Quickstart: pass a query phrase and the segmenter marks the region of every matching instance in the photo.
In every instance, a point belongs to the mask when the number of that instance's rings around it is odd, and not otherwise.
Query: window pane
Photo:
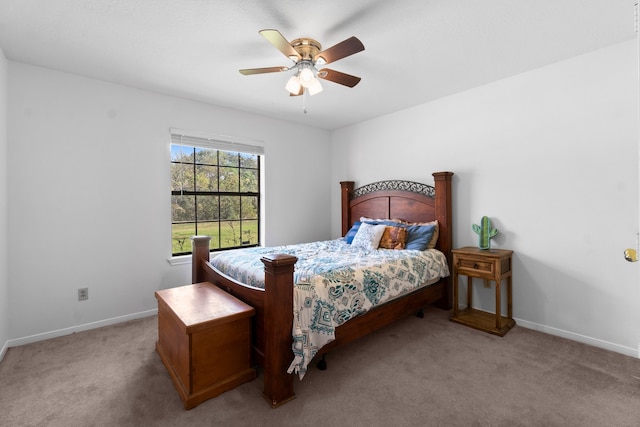
[[[258,164],[258,155],[242,153],[240,153],[240,165],[241,167],[250,168],[257,168]]]
[[[241,211],[241,219],[254,219],[258,218],[258,197],[254,196],[242,196],[241,199],[242,206]]]
[[[196,191],[218,191],[218,180],[217,176],[218,168],[217,166],[212,166],[196,165]]]
[[[181,145],[172,144],[171,149],[171,160],[174,161],[193,163],[193,155],[194,147]]]
[[[217,158],[217,150],[203,148],[195,147],[195,158],[197,164],[204,164],[215,165],[218,163]]]
[[[198,222],[198,235],[206,235],[211,237],[210,244],[210,249],[220,249],[219,238],[219,222]]]
[[[219,161],[221,166],[229,166],[238,167],[239,165],[239,153],[235,152],[233,152],[219,151]]]
[[[240,196],[220,196],[220,220],[240,220]]]
[[[216,221],[219,219],[219,215],[218,196],[203,195],[199,195],[197,198],[197,212],[198,222],[203,221]],[[200,226],[198,231],[200,232]]]
[[[192,166],[187,164],[177,163],[171,163],[171,191],[178,191],[193,190],[193,177]]]
[[[220,172],[220,192],[239,192],[239,168],[220,167],[219,174]]]
[[[193,196],[175,195],[171,197],[172,203],[172,222],[191,221],[195,221],[195,197]]]
[[[258,193],[258,171],[253,169],[241,169],[240,172],[241,176],[240,183],[240,192],[251,192]]]
[[[183,224],[172,224],[172,254],[190,252],[192,251],[190,237],[195,235],[195,223],[185,223]]]
[[[254,220],[242,220],[242,245],[258,245],[258,219]]]
[[[240,221],[224,221],[220,223],[221,233],[221,243],[222,247],[236,247],[241,245],[240,237]]]

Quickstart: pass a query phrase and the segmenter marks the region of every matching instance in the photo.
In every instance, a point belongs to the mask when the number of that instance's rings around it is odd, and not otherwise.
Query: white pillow
[[[355,236],[350,246],[368,250],[374,250],[378,248],[382,236],[386,227],[384,224],[374,225],[366,223],[362,223]]]

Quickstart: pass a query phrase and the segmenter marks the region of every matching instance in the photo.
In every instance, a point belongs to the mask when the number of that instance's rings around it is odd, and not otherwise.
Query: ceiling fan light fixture
[[[297,76],[298,75],[293,75],[288,81],[285,87],[287,91],[288,91],[292,94],[296,94],[300,92],[301,84]]]
[[[313,84],[315,80],[316,80],[312,70],[309,68],[304,67],[300,72],[299,77],[300,83],[303,87],[308,88]]]
[[[312,96],[320,92],[322,92],[323,89],[321,84],[319,80],[315,78],[314,78],[312,82],[307,88],[310,95]]]

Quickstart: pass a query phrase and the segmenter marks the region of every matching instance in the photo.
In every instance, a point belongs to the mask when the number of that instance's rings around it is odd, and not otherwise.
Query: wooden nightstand
[[[482,250],[475,247],[465,247],[452,250],[453,258],[453,313],[450,320],[465,325],[503,337],[515,324],[512,315],[512,251],[497,249]],[[495,290],[495,313],[472,309],[472,278],[479,278],[484,280],[485,287],[490,287],[490,281],[494,281],[496,285]],[[458,307],[459,302],[458,279],[459,275],[467,276],[467,308],[460,311]],[[507,316],[501,316],[501,282],[506,278]]]

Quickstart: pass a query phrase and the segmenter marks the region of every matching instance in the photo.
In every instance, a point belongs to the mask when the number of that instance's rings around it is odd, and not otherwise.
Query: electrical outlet
[[[83,301],[88,300],[88,288],[79,288],[78,291],[78,301]]]

